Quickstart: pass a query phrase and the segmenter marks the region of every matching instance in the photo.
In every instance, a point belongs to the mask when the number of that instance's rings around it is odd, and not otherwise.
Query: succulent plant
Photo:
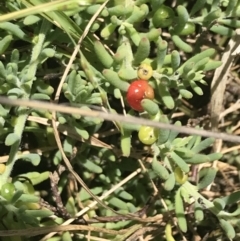
[[[207,33],[212,39],[218,38],[224,48],[228,39],[234,37],[240,25],[240,0],[199,0],[195,1],[135,0],[94,1],[88,0],[59,0],[55,1],[39,0],[14,1],[7,0],[0,4],[0,94],[10,99],[39,100],[47,103],[56,102],[66,107],[74,106],[86,113],[99,108],[107,113],[124,113],[127,122],[114,121],[110,123],[98,116],[91,117],[74,113],[57,113],[37,108],[13,107],[4,104],[0,105],[1,154],[3,159],[0,164],[0,204],[1,214],[0,232],[1,240],[22,240],[31,233],[25,229],[30,227],[33,235],[57,232],[56,240],[69,240],[88,239],[83,231],[91,231],[92,238],[101,236],[104,240],[136,240],[139,236],[145,237],[149,231],[158,240],[174,241],[191,236],[196,227],[206,227],[209,216],[213,217],[216,221],[211,231],[221,227],[225,236],[231,240],[239,236],[239,207],[232,212],[228,206],[239,203],[239,191],[209,201],[201,191],[213,183],[217,174],[216,166],[204,166],[200,168],[200,164],[208,164],[221,159],[223,155],[210,150],[215,140],[195,135],[184,135],[174,130],[151,127],[141,122],[134,124],[127,123],[128,116],[142,117],[148,120],[174,125],[180,127],[186,124],[186,119],[182,118],[174,119],[174,114],[180,109],[188,119],[194,111],[184,104],[197,96],[205,98],[204,86],[210,86],[209,75],[221,65],[219,47],[216,40],[211,45],[205,37]],[[87,216],[86,225],[59,227],[54,230],[54,225],[64,223],[67,213],[71,216]],[[51,179],[51,170],[58,171],[61,165],[65,165],[64,171],[59,173],[58,180]],[[40,240],[54,240],[53,233]],[[75,228],[81,230],[81,234],[69,234]],[[57,216],[56,223],[49,217],[53,214]],[[160,234],[159,240],[155,232],[157,228]],[[76,181],[83,186],[77,188]],[[47,181],[51,180],[51,188]],[[72,54],[75,47],[76,55]]]

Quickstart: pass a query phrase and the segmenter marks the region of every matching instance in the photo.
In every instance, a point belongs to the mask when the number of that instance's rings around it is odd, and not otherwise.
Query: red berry
[[[127,96],[127,101],[131,108],[137,111],[143,111],[143,107],[141,105],[141,101],[145,98],[150,99],[154,99],[154,91],[152,87],[150,86],[146,80],[142,80],[140,79],[131,83],[129,89],[128,87]]]

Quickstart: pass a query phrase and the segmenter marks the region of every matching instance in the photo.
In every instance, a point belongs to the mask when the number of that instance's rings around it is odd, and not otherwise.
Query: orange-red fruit
[[[128,88],[127,95],[127,101],[131,108],[135,110],[140,112],[143,111],[143,107],[141,105],[141,101],[146,98],[149,99],[154,99],[154,91],[153,89],[146,80],[138,79],[140,80],[136,80],[130,84],[130,87]]]

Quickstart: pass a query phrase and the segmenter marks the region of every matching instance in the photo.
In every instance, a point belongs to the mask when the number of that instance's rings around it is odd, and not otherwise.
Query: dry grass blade
[[[236,36],[235,36],[229,41],[228,46],[229,48],[224,53],[221,59],[221,60],[223,64],[217,69],[216,70],[213,79],[211,87],[211,118],[212,130],[214,131],[218,131],[218,124],[219,120],[223,118],[228,112],[225,111],[225,113],[221,114],[223,110],[223,105],[224,95],[230,70],[232,66],[236,53],[239,52],[240,34],[240,29],[236,30]],[[221,152],[222,146],[222,138],[221,140],[220,138],[215,140],[215,142],[213,146],[213,151],[216,152]],[[214,161],[212,165],[212,166],[216,168],[217,166],[217,162],[219,161]],[[210,184],[207,189],[210,190],[211,186]]]
[[[112,149],[112,147],[96,138],[97,137],[91,136],[88,141],[84,139],[78,134],[76,132],[73,128],[67,125],[63,125],[58,122],[56,122],[56,124],[58,131],[67,136],[71,137],[76,140],[83,142],[88,142],[93,146],[101,147],[105,148]],[[33,116],[29,116],[28,119],[28,121],[32,121],[46,126],[51,126],[51,122],[46,118]]]
[[[29,7],[25,9],[19,10],[15,12],[10,13],[0,16],[0,22],[2,22],[9,21],[9,20],[21,18],[29,15],[30,14],[46,13],[47,12],[53,11],[59,8],[66,6],[70,4],[75,3],[77,4],[78,1],[76,0],[58,0],[56,1],[52,1],[42,4],[35,6]],[[82,3],[83,5],[83,2]]]
[[[211,104],[211,116],[212,130],[217,131],[218,127],[218,125],[219,117],[222,111],[223,106],[224,94],[228,77],[229,73],[229,71],[233,63],[240,41],[240,29],[235,32],[237,33],[235,37],[229,41],[229,46],[228,50],[224,53],[221,60],[223,64],[215,72],[214,77],[212,83],[211,90],[212,94],[211,101],[210,106]],[[215,149],[219,149],[217,142],[215,145]],[[221,147],[221,143],[219,143],[220,145]]]
[[[40,155],[42,155],[43,152],[47,152],[53,150],[57,148],[56,146],[52,146],[48,147],[43,147],[35,149],[28,150],[26,151],[20,152],[17,154],[17,158],[18,156],[20,157],[24,155],[32,153],[36,153]],[[4,155],[6,156],[0,156],[0,163],[4,163],[8,161],[9,155]]]
[[[22,230],[8,230],[0,231],[0,235],[1,237],[20,236],[35,236],[48,233],[50,232],[54,232],[73,231],[92,231],[102,233],[110,234],[114,235],[123,234],[127,232],[129,230],[125,229],[126,230],[123,229],[119,231],[111,230],[104,228],[100,228],[91,226],[83,225],[66,225],[64,226],[60,226],[38,227],[30,228]]]
[[[82,42],[87,35],[89,31],[89,30],[96,19],[108,2],[110,0],[106,0],[96,12],[90,20],[85,29],[77,44],[71,57],[69,61],[62,77],[55,95],[54,101],[57,102],[58,102],[62,87],[63,83],[64,83],[67,76],[69,72],[74,60],[76,57],[78,52],[79,52]]]

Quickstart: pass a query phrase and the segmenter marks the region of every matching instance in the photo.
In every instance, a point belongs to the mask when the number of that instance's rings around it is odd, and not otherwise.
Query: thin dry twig
[[[239,150],[240,149],[240,145],[236,145],[238,146],[235,146],[228,148],[222,150],[221,153],[224,154],[235,151],[235,150]]]
[[[155,226],[150,226],[141,228],[139,229],[135,232],[129,237],[125,240],[128,241],[136,241],[140,238],[139,237],[149,232],[152,232],[160,229],[161,226],[159,225],[153,225]]]
[[[167,124],[146,119],[138,117],[128,116],[127,117],[119,114],[106,113],[99,111],[91,110],[91,111],[78,108],[55,104],[38,101],[19,99],[15,100],[0,96],[0,103],[3,104],[15,106],[25,106],[34,108],[54,111],[71,114],[79,114],[85,116],[96,118],[102,118],[109,121],[117,121],[121,122],[145,125],[161,129],[167,129],[179,132],[180,133],[184,133],[188,135],[197,135],[205,137],[211,137],[221,139],[226,141],[240,143],[240,138],[239,136],[223,133],[204,130],[181,126],[171,125],[173,124]]]
[[[239,109],[240,109],[240,105],[239,101],[235,103],[228,108],[222,112],[221,112],[219,116],[219,120],[221,120],[227,115]]]
[[[54,133],[55,138],[63,159],[68,169],[73,175],[76,179],[92,198],[105,208],[108,209],[113,212],[117,213],[117,212],[109,207],[104,203],[96,196],[94,195],[82,179],[74,170],[70,162],[64,152],[63,148],[57,128],[56,121],[56,111],[52,111],[52,125]],[[103,9],[105,7],[109,0],[106,0],[96,12],[90,20],[78,42],[66,68],[62,77],[55,95],[54,102],[58,103],[62,87],[64,82],[76,56],[80,49],[83,40],[87,35],[92,25]]]
[[[88,187],[76,172],[74,171],[72,166],[70,162],[64,152],[63,148],[57,128],[56,121],[56,111],[52,111],[52,124],[54,132],[54,135],[59,149],[62,155],[62,157],[68,169],[73,175],[76,179],[92,198],[100,204],[107,209],[112,210],[110,211],[115,212],[114,210],[110,208],[97,197],[92,193]],[[54,102],[58,103],[63,84],[72,65],[75,58],[76,58],[77,54],[79,51],[82,43],[84,39],[87,35],[92,25],[101,12],[108,2],[110,0],[106,0],[96,12],[90,20],[78,42],[66,68],[62,77],[55,95]]]

